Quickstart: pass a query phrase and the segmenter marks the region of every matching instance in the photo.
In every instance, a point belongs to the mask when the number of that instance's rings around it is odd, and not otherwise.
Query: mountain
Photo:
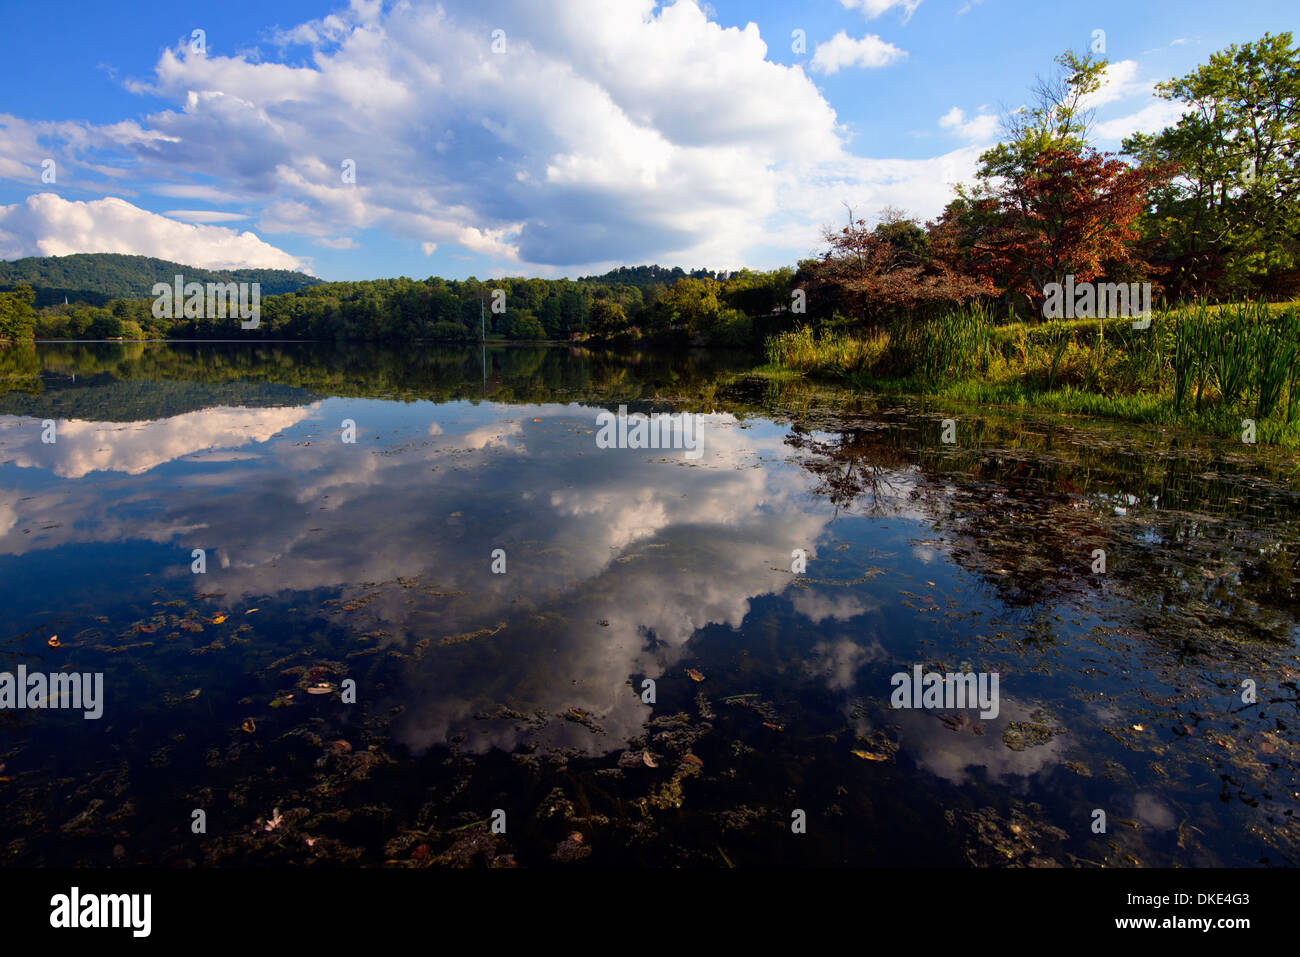
[[[210,282],[259,282],[262,296],[295,291],[324,281],[301,272],[273,269],[208,270],[150,257],[109,253],[90,253],[50,257],[29,257],[8,262],[0,260],[0,291],[7,291],[18,285],[29,285],[36,291],[36,307],[70,301],[102,306],[113,298],[147,298],[156,282],[171,282],[178,273],[187,281]]]

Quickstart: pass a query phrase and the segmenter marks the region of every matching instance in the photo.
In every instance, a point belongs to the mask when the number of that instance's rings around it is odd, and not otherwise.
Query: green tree
[[[1176,124],[1154,135],[1137,134],[1124,141],[1123,150],[1145,164],[1174,163],[1181,174],[1157,191],[1144,227],[1148,239],[1159,246],[1173,285],[1181,295],[1231,296],[1291,292],[1300,281],[1296,268],[1300,251],[1300,81],[1300,52],[1288,32],[1213,53],[1209,62],[1181,78],[1158,84],[1157,95],[1184,106],[1185,113]]]
[[[1039,78],[1032,91],[1033,103],[1009,114],[1003,121],[1003,141],[981,155],[978,176],[983,184],[1000,177],[1008,178],[1023,177],[1041,154],[1049,150],[1079,153],[1085,148],[1094,112],[1087,104],[1088,98],[1099,90],[1109,62],[1088,52],[1080,54],[1067,51],[1055,59],[1058,69],[1054,76],[1047,79]]]
[[[720,308],[718,297],[721,285],[713,278],[684,278],[675,282],[662,300],[662,306],[670,312],[670,326],[682,326],[690,335],[707,338],[718,324]]]
[[[32,307],[35,297],[33,289],[27,286],[18,286],[15,290],[0,294],[0,339],[11,340],[23,340],[32,338],[35,321],[35,314]]]
[[[526,340],[536,340],[545,338],[545,331],[539,319],[530,312],[518,311],[507,317],[508,338]]]
[[[595,299],[591,305],[589,327],[591,334],[600,338],[609,338],[626,330],[629,326],[625,311],[620,304],[604,299]]]

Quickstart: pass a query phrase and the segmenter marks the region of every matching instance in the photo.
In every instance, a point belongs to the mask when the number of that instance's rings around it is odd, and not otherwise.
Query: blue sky
[[[1225,46],[1300,27],[1300,8],[1293,0],[1235,5],[1205,2],[1034,3],[1005,0],[833,0],[656,4],[649,0],[473,0],[469,2],[136,2],[126,5],[49,0],[4,9],[0,44],[0,258],[102,251],[135,252],[206,266],[299,267],[329,280],[408,276],[583,275],[621,264],[772,268],[816,253],[822,224],[842,221],[846,202],[868,220],[889,205],[926,219],[939,213],[957,181],[969,181],[980,151],[997,140],[999,114],[1025,102],[1033,82],[1065,48],[1086,49],[1100,29],[1112,70],[1097,103],[1095,143],[1111,150],[1132,129],[1160,129],[1177,114],[1150,92],[1153,82],[1183,74]]]

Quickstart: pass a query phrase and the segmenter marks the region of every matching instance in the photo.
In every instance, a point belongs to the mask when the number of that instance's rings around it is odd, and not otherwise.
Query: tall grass
[[[1286,313],[1259,316],[1254,324],[1250,341],[1253,348],[1256,392],[1256,417],[1262,420],[1271,416],[1288,384],[1293,388],[1288,409],[1295,408],[1294,384],[1296,380],[1295,367],[1300,356],[1300,314],[1293,310]],[[1288,420],[1294,417],[1289,414]]]
[[[1251,330],[1257,323],[1268,320],[1268,312],[1257,304],[1243,304],[1219,312],[1219,330],[1212,330],[1207,327],[1203,344],[1210,367],[1215,377],[1221,403],[1232,405],[1248,384],[1251,366]]]
[[[898,324],[891,332],[888,354],[891,368],[902,374],[916,376],[931,384],[942,384],[960,380],[988,370],[992,361],[994,315],[991,309],[977,304],[932,318]]]
[[[1189,422],[1226,431],[1234,418],[1277,419],[1266,431],[1273,436],[1285,433],[1300,443],[1300,361],[1300,304],[1242,303],[1214,306],[1201,303],[1155,313],[1148,328],[1134,329],[1130,319],[998,323],[991,310],[977,305],[894,325],[888,332],[859,337],[841,332],[815,333],[807,327],[773,337],[766,344],[770,366],[809,375],[826,375],[870,387],[1002,397],[1044,405],[1058,404],[1053,396],[1070,407],[1111,408],[1114,414],[1151,421]]]
[[[850,375],[870,369],[880,357],[889,342],[887,336],[862,339],[851,337],[842,332],[826,331],[819,336],[807,326],[768,338],[765,344],[765,352],[770,365],[798,372],[829,372],[841,375]]]

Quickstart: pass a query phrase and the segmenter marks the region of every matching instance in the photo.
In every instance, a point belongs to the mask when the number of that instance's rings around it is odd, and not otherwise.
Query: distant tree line
[[[647,266],[625,267],[603,277],[552,280],[518,278],[450,280],[404,278],[318,284],[262,298],[258,328],[243,331],[235,318],[155,318],[152,299],[115,299],[102,306],[62,303],[42,308],[34,326],[37,338],[224,338],[401,341],[410,340],[475,341],[482,337],[519,340],[567,340],[591,338],[610,341],[673,340],[703,344],[745,345],[772,331],[791,301],[792,268],[765,272],[743,270],[728,274]]]

